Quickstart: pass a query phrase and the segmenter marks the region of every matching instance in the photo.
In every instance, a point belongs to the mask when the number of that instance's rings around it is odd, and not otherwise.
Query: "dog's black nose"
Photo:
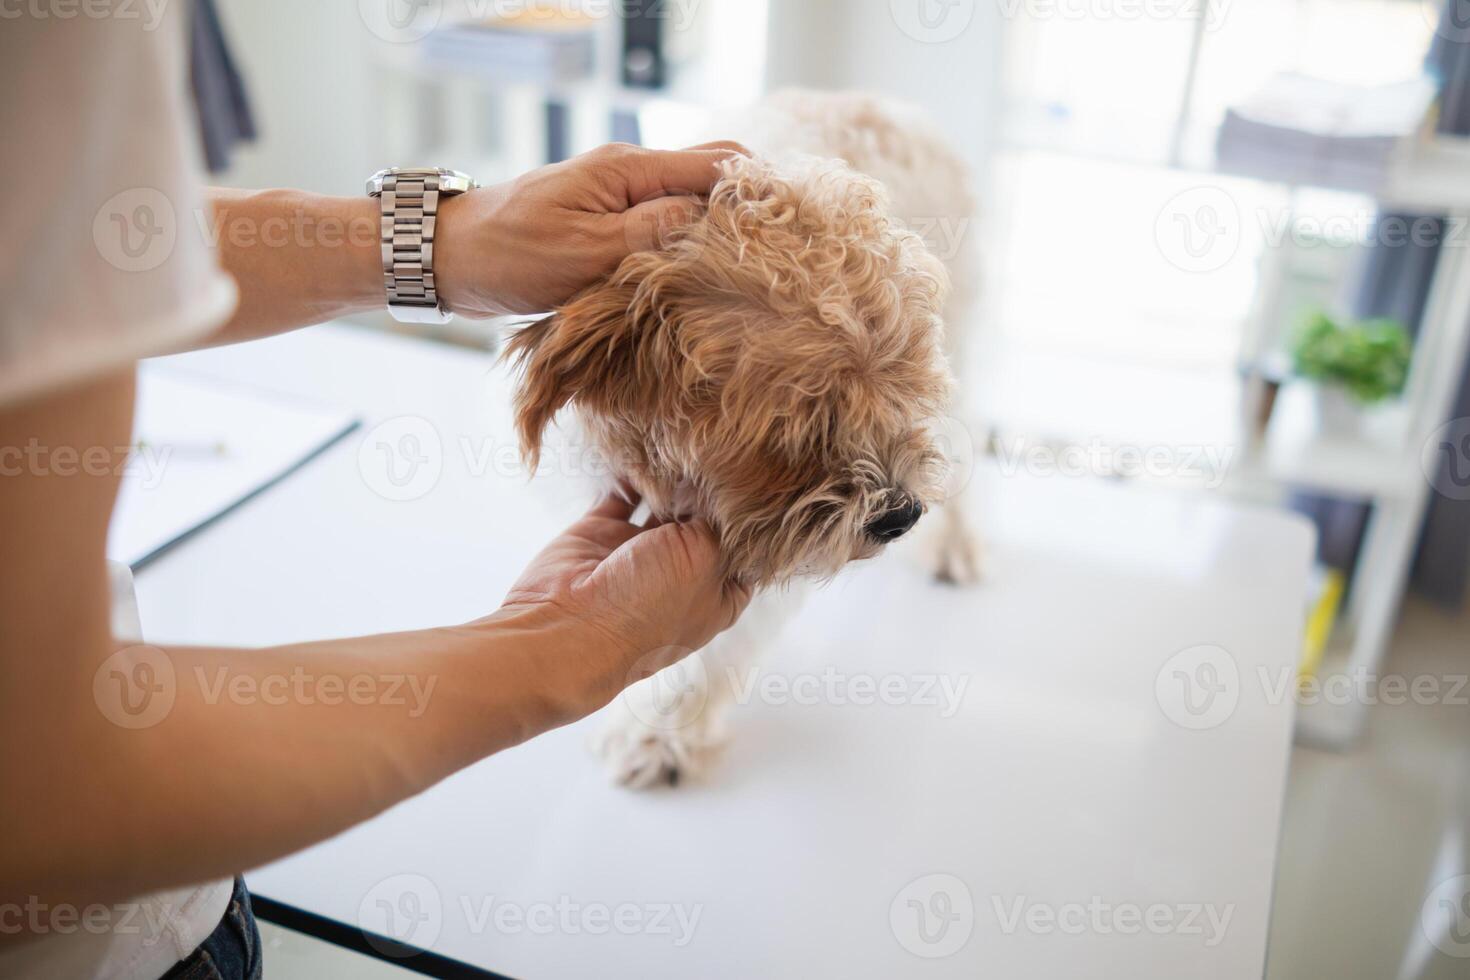
[[[870,521],[865,527],[865,532],[872,538],[881,543],[886,543],[897,539],[911,529],[917,522],[924,512],[924,505],[904,494],[897,504]]]

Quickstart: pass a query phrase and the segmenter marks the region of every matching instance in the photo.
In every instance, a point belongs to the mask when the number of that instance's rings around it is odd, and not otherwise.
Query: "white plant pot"
[[[1330,385],[1314,385],[1312,391],[1313,405],[1319,432],[1326,436],[1351,437],[1362,434],[1367,416],[1367,410],[1341,387]]]

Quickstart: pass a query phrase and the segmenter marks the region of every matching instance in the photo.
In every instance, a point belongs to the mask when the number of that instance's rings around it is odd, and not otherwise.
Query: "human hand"
[[[664,230],[690,220],[720,175],[719,164],[734,154],[748,152],[736,142],[716,142],[681,151],[653,151],[625,144],[609,144],[565,162],[536,169],[514,180],[445,199],[440,206],[436,244],[436,287],[449,310],[470,317],[547,312],[614,270],[629,253],[654,248]]]
[[[629,522],[636,503],[610,495],[543,550],[512,588],[495,620],[529,621],[529,628],[571,636],[575,655],[540,661],[542,668],[551,673],[547,685],[587,701],[571,714],[582,715],[612,699],[623,687],[696,651],[736,621],[752,597],[748,588],[724,578],[715,537],[703,524],[656,524],[640,527]]]

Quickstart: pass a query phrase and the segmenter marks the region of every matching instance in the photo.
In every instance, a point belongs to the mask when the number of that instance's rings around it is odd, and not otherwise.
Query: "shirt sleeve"
[[[0,172],[5,174],[6,193],[0,203],[0,406],[79,381],[177,347],[220,326],[235,309],[235,283],[217,265],[200,181],[196,134],[187,113],[184,44],[187,4],[79,5],[66,9],[31,6],[0,22]]]

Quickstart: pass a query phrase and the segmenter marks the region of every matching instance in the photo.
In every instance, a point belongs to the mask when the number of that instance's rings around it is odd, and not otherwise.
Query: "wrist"
[[[609,703],[625,687],[629,659],[611,637],[552,606],[537,604],[508,605],[470,628],[488,631],[519,678],[542,731],[577,721]]]
[[[476,250],[469,240],[475,220],[474,211],[487,190],[477,189],[441,201],[438,219],[438,238],[435,276],[441,305],[454,314],[471,318],[484,317],[487,313],[474,285],[477,276],[483,277],[485,272],[483,260],[479,269],[473,269],[470,257]]]
[[[362,198],[328,198],[325,206],[333,221],[348,229],[341,271],[343,287],[341,300],[354,312],[378,309],[386,304],[386,290],[384,286],[381,255],[379,210],[375,200]]]

